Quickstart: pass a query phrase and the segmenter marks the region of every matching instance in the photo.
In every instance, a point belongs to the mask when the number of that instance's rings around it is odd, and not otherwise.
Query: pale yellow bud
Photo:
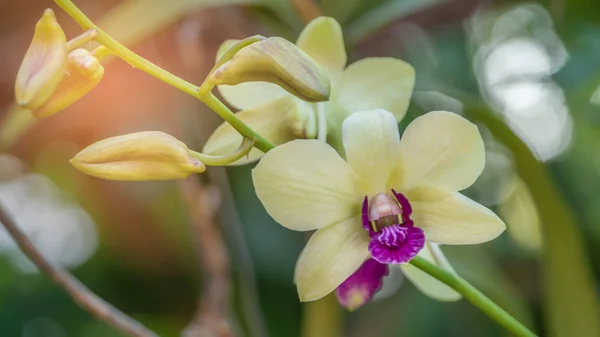
[[[36,25],[34,36],[17,75],[15,86],[15,95],[17,104],[22,107],[31,110],[40,107],[49,97],[62,79],[66,67],[67,51],[67,45],[66,37],[55,16],[51,9],[46,9],[42,17]]]
[[[210,76],[211,83],[218,85],[234,85],[246,82],[259,81],[277,84],[292,94],[304,100],[312,102],[326,101],[330,94],[330,83],[327,73],[308,55],[292,43],[282,38],[272,37],[254,43],[238,51],[232,59],[215,70]]]
[[[34,116],[39,118],[50,116],[64,109],[82,97],[93,89],[99,82],[103,76],[104,72],[104,68],[97,58],[85,49],[75,49],[68,54],[67,67],[62,80],[52,94],[42,106],[32,112]]]
[[[86,174],[100,178],[112,180],[163,180],[182,179],[193,173],[203,173],[206,168],[204,164],[193,156],[193,152],[185,144],[174,137],[165,133],[157,131],[145,131],[108,138],[93,144],[82,150],[70,161],[76,169]]]

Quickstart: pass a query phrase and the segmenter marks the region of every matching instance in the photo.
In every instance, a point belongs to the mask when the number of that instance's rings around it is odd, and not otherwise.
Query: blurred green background
[[[447,110],[462,114],[479,124],[485,139],[488,159],[484,174],[465,194],[498,212],[509,228],[498,240],[479,246],[443,247],[456,271],[542,336],[573,337],[600,337],[597,290],[600,283],[600,26],[600,4],[592,0],[551,0],[539,2],[460,0],[316,0],[324,15],[335,17],[342,25],[350,62],[368,56],[394,56],[413,64],[418,80],[410,109],[400,126],[401,130],[414,118],[430,110]],[[46,256],[64,266],[101,297],[164,336],[178,336],[192,318],[207,277],[198,265],[190,216],[178,182],[108,182],[85,176],[71,168],[68,159],[88,144],[110,136],[144,130],[162,130],[178,137],[197,150],[221,121],[199,102],[114,58],[107,62],[105,78],[93,92],[61,113],[17,132],[18,119],[25,118],[13,110],[13,83],[37,21],[45,8],[52,7],[69,38],[80,34],[78,26],[49,0],[6,1],[0,1],[0,146],[0,201]],[[196,179],[216,193],[207,196],[220,204],[216,219],[230,256],[231,284],[230,319],[238,336],[310,337],[361,336],[509,336],[504,330],[464,300],[457,303],[438,303],[424,296],[408,282],[352,314],[325,303],[311,308],[319,313],[311,316],[298,301],[293,280],[294,264],[307,236],[280,227],[267,215],[254,194],[248,166],[224,169],[212,169]],[[283,36],[293,41],[304,26],[297,4],[307,1],[267,0],[83,0],[74,2],[103,29],[141,55],[181,77],[199,84],[213,65],[215,52],[222,41],[257,34]],[[92,318],[45,276],[39,274],[2,230],[0,234],[0,337],[122,336],[113,328]]]

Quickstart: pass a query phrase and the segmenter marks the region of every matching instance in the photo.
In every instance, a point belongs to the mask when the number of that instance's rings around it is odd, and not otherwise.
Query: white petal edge
[[[445,111],[434,111],[419,117],[409,124],[400,140],[401,164],[397,174],[401,175],[402,189],[406,190],[415,187],[429,186],[442,187],[454,191],[460,191],[472,185],[480,175],[485,165],[485,150],[483,141],[476,125],[456,114]]]
[[[338,22],[334,19],[329,17],[319,17],[309,22],[301,33],[297,40],[296,45],[310,56],[326,70],[330,77],[332,84],[332,88],[335,88],[340,79],[343,70],[346,65],[347,59],[344,42],[342,29]]]
[[[368,235],[361,226],[359,217],[354,217],[321,229],[313,234],[300,256],[296,266],[294,278],[301,301],[312,301],[320,299],[333,291],[344,281],[357,270],[360,266],[369,256],[368,247],[369,240]]]
[[[386,192],[386,185],[399,159],[399,136],[397,123],[392,113],[379,109],[375,110],[363,111],[352,114],[342,122],[342,138],[347,161],[350,166],[364,182],[361,186],[365,194],[370,195]]]
[[[329,145],[317,140],[294,140],[275,148],[264,155],[262,159],[252,172],[253,181],[257,195],[265,208],[272,218],[283,226],[293,230],[304,231],[317,229],[352,217],[360,213],[360,209],[363,196],[356,187],[356,176],[347,164]]]
[[[493,240],[505,230],[506,226],[500,218],[489,209],[457,192],[449,192],[443,189],[425,188],[421,189],[408,191],[407,196],[410,201],[413,210],[412,219],[415,225],[424,230],[427,241],[436,243],[457,245],[464,244],[478,244]]]
[[[348,66],[343,73],[339,90],[332,99],[351,112],[376,109],[384,109],[393,113],[398,123],[404,117],[409,105],[415,82],[415,71],[411,65],[401,60],[393,58],[365,58]]]
[[[435,278],[424,272],[418,268],[410,264],[399,265],[404,274],[415,286],[418,289],[426,295],[434,299],[441,301],[458,301],[463,297],[452,288]],[[431,243],[426,243],[425,247],[417,255],[440,267],[454,273],[453,269],[445,257],[438,245]]]

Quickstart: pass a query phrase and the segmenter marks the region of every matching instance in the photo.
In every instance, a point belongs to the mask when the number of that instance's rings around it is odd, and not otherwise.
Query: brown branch
[[[157,337],[159,336],[135,320],[103,300],[90,290],[67,271],[61,267],[47,260],[37,248],[32,243],[0,204],[0,221],[13,239],[17,243],[21,250],[40,270],[48,275],[54,282],[65,290],[81,308],[89,312],[97,318],[107,323],[122,332],[130,336],[139,337]]]
[[[228,319],[228,307],[230,291],[230,270],[228,253],[219,230],[214,221],[217,205],[214,201],[221,199],[217,196],[209,196],[210,191],[204,188],[197,178],[193,176],[180,182],[180,187],[189,211],[192,223],[192,230],[199,261],[202,269],[205,273],[205,284],[204,289],[200,297],[197,310],[192,321],[183,332],[183,337],[230,337],[234,335]]]
[[[322,11],[321,10],[314,0],[290,0],[301,18],[307,23],[318,17],[322,15]]]

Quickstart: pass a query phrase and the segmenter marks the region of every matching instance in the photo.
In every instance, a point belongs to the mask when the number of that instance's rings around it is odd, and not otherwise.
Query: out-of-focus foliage
[[[400,130],[423,112],[442,109],[467,114],[474,100],[483,102],[517,134],[550,172],[552,181],[576,217],[573,229],[582,232],[586,261],[592,268],[594,289],[600,284],[600,94],[600,12],[594,0],[551,0],[539,2],[458,0],[420,1],[380,0],[318,0],[325,15],[333,16],[344,26],[350,62],[367,56],[395,56],[412,64],[416,68],[417,88],[408,113],[400,125]],[[93,291],[164,336],[177,336],[192,316],[202,285],[202,271],[198,271],[187,214],[175,182],[118,183],[81,176],[67,163],[69,158],[86,146],[106,137],[144,130],[161,130],[175,135],[197,150],[221,121],[200,104],[116,59],[106,66],[104,79],[93,92],[60,114],[31,126],[21,137],[15,137],[15,128],[0,132],[3,148],[12,134],[11,157],[0,156],[0,201],[9,206],[18,222],[48,256],[69,269]],[[166,1],[155,0],[117,1],[75,1],[99,26],[146,58],[198,85],[212,66],[217,49],[224,40],[255,35],[281,35],[294,41],[303,26],[290,1],[196,0]],[[568,334],[545,320],[544,279],[544,249],[559,252],[564,246],[548,246],[538,231],[544,228],[542,213],[549,209],[531,207],[531,195],[518,175],[511,149],[502,145],[482,125],[488,158],[484,174],[465,194],[501,214],[509,227],[507,235],[480,247],[443,247],[458,272],[542,336],[594,336],[593,321]],[[260,306],[270,336],[301,336],[302,311],[293,282],[294,265],[307,237],[277,225],[265,212],[253,192],[249,166],[227,168],[227,180],[222,171],[209,169],[202,178],[221,188],[226,199],[220,219],[233,264],[233,316],[239,329],[250,337],[257,318],[244,311],[247,305],[249,257],[257,278]],[[111,328],[93,319],[44,276],[36,273],[7,237],[0,235],[0,324],[3,337],[121,336]],[[343,336],[507,336],[502,329],[465,301],[452,304],[434,302],[419,293],[408,281],[398,291],[353,313],[341,313]],[[2,44],[0,71],[1,124],[13,106],[14,78],[31,38],[36,20],[51,1],[38,0],[25,2],[9,1],[0,4],[0,40]],[[54,10],[69,39],[80,32],[65,14]],[[555,308],[583,318],[592,308]],[[243,237],[251,250],[248,257],[240,246]],[[235,232],[235,222],[240,221],[242,232]],[[571,270],[557,270],[569,279]],[[594,299],[597,294],[578,294]],[[205,10],[215,4],[227,6]]]

